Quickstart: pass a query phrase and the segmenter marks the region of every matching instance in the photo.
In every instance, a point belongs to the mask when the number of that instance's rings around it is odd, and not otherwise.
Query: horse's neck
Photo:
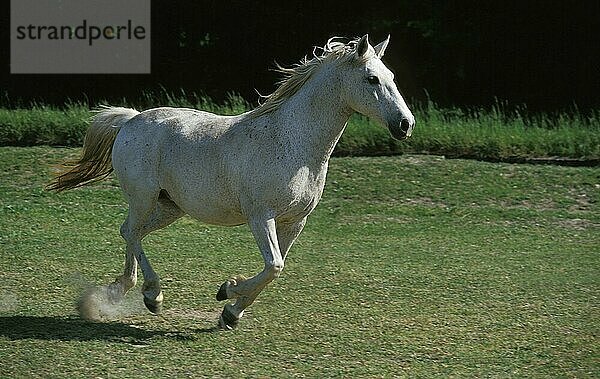
[[[316,74],[295,94],[286,101],[277,111],[277,118],[280,122],[279,128],[281,135],[289,137],[295,144],[294,152],[308,161],[316,163],[326,164],[330,157],[336,144],[340,137],[352,112],[343,102],[340,95],[341,79],[331,72],[322,72]]]

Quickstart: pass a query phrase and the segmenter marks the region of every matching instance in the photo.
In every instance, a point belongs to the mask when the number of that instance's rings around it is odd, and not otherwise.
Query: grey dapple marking
[[[163,300],[159,277],[151,266],[142,249],[141,240],[150,232],[165,227],[185,214],[206,223],[229,226],[248,224],[264,259],[264,269],[249,279],[240,277],[226,281],[217,292],[217,300],[234,299],[234,303],[225,305],[219,324],[224,329],[234,328],[245,310],[265,287],[282,272],[287,254],[322,195],[330,156],[352,113],[360,112],[387,126],[394,138],[405,139],[411,135],[415,120],[397,89],[391,71],[380,61],[390,38],[372,48],[366,36],[346,44],[330,39],[321,52],[293,67],[281,70],[285,76],[277,90],[257,109],[237,116],[221,116],[192,109],[178,108],[155,108],[140,113],[131,109],[112,107],[101,110],[95,117],[86,137],[83,156],[72,168],[56,178],[48,187],[58,190],[73,188],[105,176],[114,169],[129,205],[128,216],[121,228],[121,234],[127,243],[125,271],[108,289],[116,302],[136,284],[138,263],[144,276],[143,294],[146,305],[153,312],[160,312]]]

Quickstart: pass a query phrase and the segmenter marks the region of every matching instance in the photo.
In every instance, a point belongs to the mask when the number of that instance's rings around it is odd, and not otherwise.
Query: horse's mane
[[[330,62],[337,61],[341,63],[350,62],[361,63],[371,57],[369,53],[365,54],[361,59],[357,59],[355,52],[360,39],[355,39],[346,43],[340,42],[338,37],[334,37],[329,39],[324,47],[315,47],[313,51],[313,57],[310,59],[306,56],[298,63],[290,67],[284,67],[276,63],[276,67],[275,71],[281,73],[283,77],[277,82],[278,87],[272,94],[265,96],[260,95],[263,101],[261,105],[250,112],[249,116],[254,118],[271,112],[276,110],[288,99],[300,90],[303,86],[323,64]]]

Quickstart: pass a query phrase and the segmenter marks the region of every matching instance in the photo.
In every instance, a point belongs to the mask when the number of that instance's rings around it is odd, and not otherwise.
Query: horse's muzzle
[[[388,128],[392,136],[396,139],[400,140],[404,140],[411,136],[415,123],[414,119],[411,120],[403,116],[399,121],[395,121],[388,124]]]

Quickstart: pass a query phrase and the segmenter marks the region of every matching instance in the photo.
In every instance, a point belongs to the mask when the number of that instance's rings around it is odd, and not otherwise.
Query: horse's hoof
[[[236,328],[239,322],[239,318],[238,318],[229,310],[228,306],[225,306],[219,319],[219,327],[224,330],[232,330]]]
[[[144,304],[151,313],[159,315],[162,311],[162,299],[161,301],[153,300],[144,296]]]
[[[227,286],[229,283],[230,282],[226,281],[220,287],[216,295],[216,300],[219,301],[227,300],[228,299],[226,290]]]

